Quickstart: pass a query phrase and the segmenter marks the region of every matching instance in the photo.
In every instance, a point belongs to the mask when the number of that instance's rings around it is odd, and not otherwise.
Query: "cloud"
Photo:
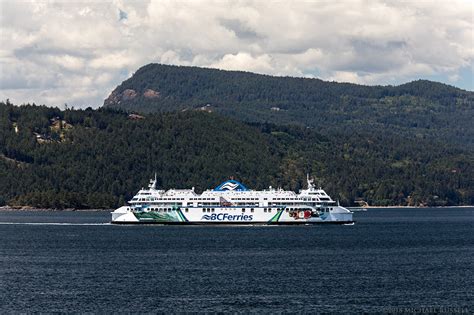
[[[10,98],[14,103],[33,102],[53,105],[100,106],[112,89],[142,65],[152,62],[209,67],[231,70],[241,70],[274,75],[317,77],[322,79],[367,84],[397,84],[419,78],[434,78],[472,89],[472,72],[474,55],[472,5],[469,1],[433,1],[389,2],[381,0],[275,2],[253,1],[234,2],[212,1],[124,1],[120,0],[71,2],[21,2],[8,0],[0,2],[0,99]]]
[[[254,72],[259,73],[271,73],[275,70],[272,64],[271,56],[264,54],[254,57],[248,53],[240,52],[236,54],[227,54],[223,56],[220,60],[210,65],[210,67],[222,69],[227,70],[238,70]]]

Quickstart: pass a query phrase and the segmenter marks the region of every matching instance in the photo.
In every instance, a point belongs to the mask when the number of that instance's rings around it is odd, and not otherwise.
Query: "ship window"
[[[251,212],[254,212],[254,208],[251,208]]]
[[[242,212],[245,212],[245,208],[242,208]]]
[[[213,207],[212,212],[215,212],[215,209]]]
[[[188,212],[188,208],[186,208],[185,211]]]
[[[205,209],[203,207],[202,212],[205,212]]]

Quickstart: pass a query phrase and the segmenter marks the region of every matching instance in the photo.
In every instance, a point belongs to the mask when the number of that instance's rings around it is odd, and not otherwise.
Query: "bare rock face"
[[[104,100],[104,106],[112,106],[119,103],[120,99],[119,98],[119,93],[115,90]]]
[[[122,92],[122,97],[120,98],[125,101],[134,99],[137,95],[136,91],[132,89],[127,89]]]
[[[155,98],[159,98],[160,96],[160,92],[152,90],[153,89],[148,89],[144,91],[143,96],[146,98],[154,99]]]
[[[137,96],[137,92],[135,90],[131,89],[126,89],[120,93],[116,88],[109,96],[104,102],[104,106],[112,106],[118,104],[119,104],[123,101],[128,101],[133,99]]]

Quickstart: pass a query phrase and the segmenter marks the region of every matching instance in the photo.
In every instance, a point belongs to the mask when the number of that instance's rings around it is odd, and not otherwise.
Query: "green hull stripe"
[[[281,216],[284,211],[284,209],[283,209],[279,211],[278,211],[272,219],[267,222],[271,222],[270,223],[278,222]]]
[[[177,210],[180,218],[182,222],[188,222],[187,218],[185,217],[181,210],[182,209],[179,209]]]

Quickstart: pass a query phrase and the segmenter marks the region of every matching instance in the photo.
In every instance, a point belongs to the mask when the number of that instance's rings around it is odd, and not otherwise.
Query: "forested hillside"
[[[314,79],[266,76],[251,73],[191,67],[183,67],[154,64],[150,64],[141,68],[130,78],[117,87],[105,101],[104,106],[139,112],[158,112],[200,108],[204,110],[217,112],[237,119],[252,122],[270,122],[278,124],[294,124],[314,128],[317,132],[327,135],[341,134],[350,135],[353,131],[362,132],[368,135],[379,133],[402,137],[433,140],[457,145],[474,149],[474,129],[471,124],[474,114],[474,93],[461,90],[451,86],[435,82],[420,80],[398,86],[367,86],[343,83],[330,82]]]
[[[306,171],[317,177],[317,182],[344,205],[353,205],[356,199],[363,199],[373,205],[447,205],[474,204],[474,164],[472,152],[450,144],[419,138],[404,138],[390,134],[367,134],[363,128],[353,130],[351,134],[337,130],[329,135],[323,135],[314,128],[275,125],[270,123],[246,123],[214,113],[192,110],[176,112],[134,115],[106,108],[95,110],[62,110],[43,106],[17,106],[0,102],[0,204],[60,208],[110,208],[124,203],[157,172],[159,186],[165,188],[195,187],[200,190],[214,187],[232,175],[254,189],[265,188],[269,185],[298,190],[304,183]]]

